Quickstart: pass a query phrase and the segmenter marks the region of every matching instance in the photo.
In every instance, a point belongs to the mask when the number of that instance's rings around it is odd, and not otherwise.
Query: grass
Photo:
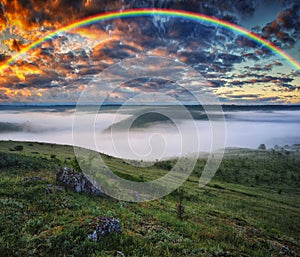
[[[61,166],[70,166],[74,156],[72,147],[59,145],[24,142],[0,141],[0,256],[121,256],[118,250],[128,256],[300,256],[300,203],[299,176],[300,158],[297,153],[285,154],[258,151],[227,152],[218,172],[213,180],[204,188],[198,188],[199,175],[206,160],[198,160],[194,172],[181,187],[183,194],[182,204],[185,209],[180,220],[177,215],[178,192],[176,191],[160,199],[148,202],[138,203],[121,202],[111,198],[102,198],[76,193],[71,190],[65,189],[55,181],[55,174]],[[158,163],[149,168],[133,167],[121,160],[103,155],[107,165],[120,176],[136,181],[150,180],[166,173],[165,167],[173,165],[173,161]],[[94,243],[86,236],[95,229],[95,219],[99,216],[110,216],[121,220],[122,234],[109,235]],[[50,183],[63,190],[52,190],[50,194],[45,192]],[[19,151],[10,151],[19,145],[24,147]],[[257,174],[261,179],[256,179]]]

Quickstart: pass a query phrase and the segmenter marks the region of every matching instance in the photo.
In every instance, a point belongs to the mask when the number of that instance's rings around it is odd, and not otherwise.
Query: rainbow
[[[14,55],[10,58],[4,63],[0,67],[0,72],[6,68],[10,65],[17,59],[32,49],[37,47],[46,41],[60,34],[60,33],[69,31],[76,28],[98,22],[119,18],[124,18],[142,16],[149,16],[158,15],[167,17],[171,17],[184,18],[192,20],[205,22],[217,25],[233,31],[246,37],[263,46],[284,59],[297,69],[300,70],[300,63],[293,58],[281,49],[279,48],[269,41],[246,29],[239,26],[223,20],[213,17],[201,14],[179,10],[163,9],[128,9],[130,10],[115,11],[88,17],[70,24],[50,33],[43,38],[36,41],[24,48],[19,52]]]

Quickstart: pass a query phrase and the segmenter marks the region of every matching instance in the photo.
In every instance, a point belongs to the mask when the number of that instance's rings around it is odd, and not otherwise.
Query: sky
[[[94,23],[63,32],[20,56],[8,66],[4,65],[9,58],[36,41],[61,28],[89,16],[114,11],[136,8],[163,8],[190,11],[215,17],[238,25],[249,30],[270,41],[290,55],[300,63],[300,5],[298,0],[163,0],[159,1],[139,0],[44,0],[0,0],[0,103],[77,103],[84,91],[87,102],[101,99],[111,103],[123,103],[138,97],[140,103],[147,102],[156,103],[155,93],[186,103],[194,102],[193,94],[210,92],[224,104],[300,104],[300,72],[286,60],[250,39],[235,32],[216,25],[186,19],[156,15],[154,9],[152,17],[142,17],[120,18]],[[177,83],[179,73],[184,78],[188,77],[190,69],[200,74],[194,80],[202,79],[200,84],[187,79],[188,89]],[[142,68],[152,70],[148,73],[137,72],[136,77],[127,75],[134,73],[145,59],[149,62]],[[110,80],[119,81],[118,85],[111,86]],[[156,63],[151,63],[149,56],[155,56]],[[169,71],[162,72],[167,66]],[[206,88],[199,92],[199,87]]]

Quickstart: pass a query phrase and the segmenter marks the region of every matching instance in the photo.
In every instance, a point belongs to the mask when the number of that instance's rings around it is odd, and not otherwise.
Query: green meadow
[[[206,162],[205,158],[198,160],[193,172],[187,180],[179,189],[164,197],[156,200],[140,203],[123,202],[109,197],[98,197],[75,192],[56,182],[55,175],[62,166],[77,168],[72,146],[30,142],[0,141],[0,256],[156,256],[300,256],[300,151],[271,151],[240,149],[227,149],[223,160],[213,180],[203,188],[199,188],[199,178]],[[113,172],[124,178],[135,181],[148,181],[163,176],[177,160],[157,162],[149,168],[134,167],[119,159],[103,155],[103,159]],[[106,235],[96,243],[87,237],[95,229],[97,217],[115,217],[121,222],[122,233]]]

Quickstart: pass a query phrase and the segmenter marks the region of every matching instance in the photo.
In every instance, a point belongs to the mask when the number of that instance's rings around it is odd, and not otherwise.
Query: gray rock
[[[74,190],[77,192],[81,192],[103,197],[105,196],[105,194],[93,185],[89,180],[83,173],[75,172],[71,168],[63,167],[56,175],[56,180],[69,188]]]
[[[281,256],[282,255],[289,256],[297,256],[295,252],[291,250],[290,250],[288,246],[283,246],[280,251]]]
[[[102,237],[112,233],[120,233],[122,232],[121,228],[120,223],[117,219],[108,217],[99,217],[97,218],[97,222],[96,229],[90,234],[88,234],[88,238],[91,239],[96,242],[100,240]]]

